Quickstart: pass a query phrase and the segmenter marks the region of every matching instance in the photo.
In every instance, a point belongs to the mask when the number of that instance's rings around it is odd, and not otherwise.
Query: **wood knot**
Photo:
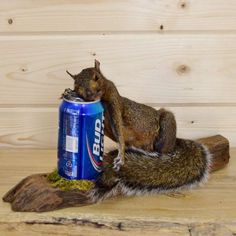
[[[186,6],[186,4],[185,3],[181,3],[181,8],[185,8]]]
[[[9,25],[13,24],[13,19],[11,18],[8,19],[8,24],[11,24]]]
[[[186,65],[181,65],[177,67],[177,72],[179,75],[183,75],[189,72],[190,70],[190,68]]]
[[[162,25],[160,25],[160,30],[164,30],[164,26]]]
[[[18,69],[22,72],[27,72],[28,70],[27,66],[25,65],[20,65],[22,66]]]
[[[187,7],[187,3],[184,1],[180,1],[179,6],[181,9],[185,9]]]

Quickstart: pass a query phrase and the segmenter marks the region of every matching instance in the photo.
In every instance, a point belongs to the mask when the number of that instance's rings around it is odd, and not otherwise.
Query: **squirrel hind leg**
[[[174,116],[173,113],[170,112],[163,109],[163,110],[160,116],[159,127],[160,127],[158,136],[154,142],[154,148],[157,152],[162,153],[171,153],[174,151],[176,142],[176,121]]]

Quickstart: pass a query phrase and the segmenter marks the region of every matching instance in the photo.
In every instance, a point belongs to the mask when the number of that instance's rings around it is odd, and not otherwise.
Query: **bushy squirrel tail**
[[[121,195],[131,196],[132,195],[140,195],[158,193],[162,193],[180,190],[186,188],[191,188],[207,181],[211,162],[211,155],[206,147],[201,144],[191,140],[177,139],[175,150],[173,155],[167,155],[147,152],[143,150],[134,148],[127,148],[125,155],[125,163],[117,173],[113,168],[113,160],[117,155],[118,149],[107,153],[104,159],[104,171],[96,182],[95,187],[89,192],[89,198],[91,203],[96,203],[112,196]]]

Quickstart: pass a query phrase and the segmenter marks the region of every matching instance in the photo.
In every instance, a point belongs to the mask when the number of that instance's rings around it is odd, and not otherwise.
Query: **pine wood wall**
[[[236,0],[122,0],[42,0],[38,1],[24,0],[0,0],[0,148],[56,148],[57,134],[57,117],[59,98],[64,88],[72,87],[72,82],[65,72],[66,68],[73,73],[78,73],[82,68],[92,66],[95,58],[101,62],[101,68],[107,78],[114,81],[122,95],[157,108],[164,106],[175,112],[178,124],[178,136],[186,138],[196,138],[220,133],[229,138],[232,146],[236,146]]]

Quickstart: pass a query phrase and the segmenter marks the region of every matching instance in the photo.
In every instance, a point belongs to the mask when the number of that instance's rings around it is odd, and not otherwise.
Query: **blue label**
[[[59,120],[58,145],[58,170],[60,175],[68,179],[84,179],[95,180],[102,170],[102,159],[104,147],[104,124],[103,109],[100,102],[91,104],[73,104],[64,101],[61,105],[60,109]]]
[[[90,163],[92,168],[97,172],[101,172],[102,170],[102,158],[103,154],[104,138],[104,121],[103,114],[101,113],[96,116],[92,117],[88,117],[86,120],[86,153],[89,158]]]

